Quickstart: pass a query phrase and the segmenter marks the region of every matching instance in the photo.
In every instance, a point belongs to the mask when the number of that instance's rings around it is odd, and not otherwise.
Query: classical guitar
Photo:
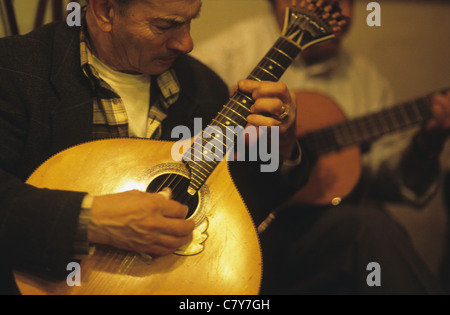
[[[298,128],[297,135],[304,148],[315,155],[317,159],[312,169],[308,183],[291,198],[289,202],[313,205],[323,205],[332,204],[336,205],[353,190],[359,180],[362,168],[360,147],[361,143],[368,143],[377,139],[382,135],[401,130],[421,123],[429,119],[433,116],[431,111],[429,98],[432,94],[396,105],[376,113],[346,121],[345,116],[336,104],[330,99],[323,95],[311,92],[300,92],[298,96]]]
[[[185,157],[193,156],[202,158],[187,159],[183,162],[174,162],[171,153],[174,142],[131,139],[117,139],[94,141],[70,148],[50,158],[31,175],[27,182],[37,187],[68,190],[85,191],[95,195],[109,194],[134,189],[156,193],[166,187],[172,188],[174,199],[188,205],[190,209],[189,216],[196,224],[192,242],[172,255],[150,260],[137,253],[132,253],[98,245],[94,254],[81,262],[81,286],[68,287],[66,281],[54,282],[15,270],[16,281],[22,294],[231,294],[258,294],[260,285],[262,266],[258,237],[252,220],[241,197],[230,176],[227,162],[211,161],[203,156],[203,152],[196,151],[198,142],[203,147],[207,145],[207,139],[203,137],[191,141]],[[253,80],[277,81],[301,50],[332,38],[346,21],[341,15],[339,7],[335,1],[309,0],[305,1],[292,1],[293,6],[287,11],[285,26],[281,36],[248,77]],[[224,134],[230,127],[245,126],[254,99],[237,90],[213,120],[210,126],[218,126]]]

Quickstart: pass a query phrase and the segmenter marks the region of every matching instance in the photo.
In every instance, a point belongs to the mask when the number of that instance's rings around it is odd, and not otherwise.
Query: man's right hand
[[[88,235],[89,241],[93,243],[110,245],[122,249],[158,256],[164,256],[172,253],[177,249],[191,241],[194,225],[193,221],[185,219],[188,211],[188,207],[178,202],[168,199],[162,194],[148,193],[134,190],[126,192],[95,197],[92,204]]]

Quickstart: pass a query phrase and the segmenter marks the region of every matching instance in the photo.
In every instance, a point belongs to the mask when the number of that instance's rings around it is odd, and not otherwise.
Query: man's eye
[[[160,30],[165,31],[165,30],[169,30],[172,26],[173,25],[157,25],[156,27]]]

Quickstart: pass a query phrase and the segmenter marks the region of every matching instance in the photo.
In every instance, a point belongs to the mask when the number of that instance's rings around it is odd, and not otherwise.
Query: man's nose
[[[171,50],[175,50],[186,54],[192,51],[194,46],[192,36],[191,38],[190,29],[190,23],[187,23],[183,25],[177,30],[175,32],[168,42],[168,48]]]

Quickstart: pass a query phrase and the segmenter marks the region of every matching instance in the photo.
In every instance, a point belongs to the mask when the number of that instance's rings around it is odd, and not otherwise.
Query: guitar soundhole
[[[187,177],[177,174],[164,174],[157,177],[151,182],[147,188],[147,192],[154,193],[159,192],[168,187],[172,190],[172,199],[177,201],[188,206],[189,210],[187,216],[188,219],[193,215],[196,210],[198,206],[199,201],[198,192],[192,197],[187,191],[190,181]]]

